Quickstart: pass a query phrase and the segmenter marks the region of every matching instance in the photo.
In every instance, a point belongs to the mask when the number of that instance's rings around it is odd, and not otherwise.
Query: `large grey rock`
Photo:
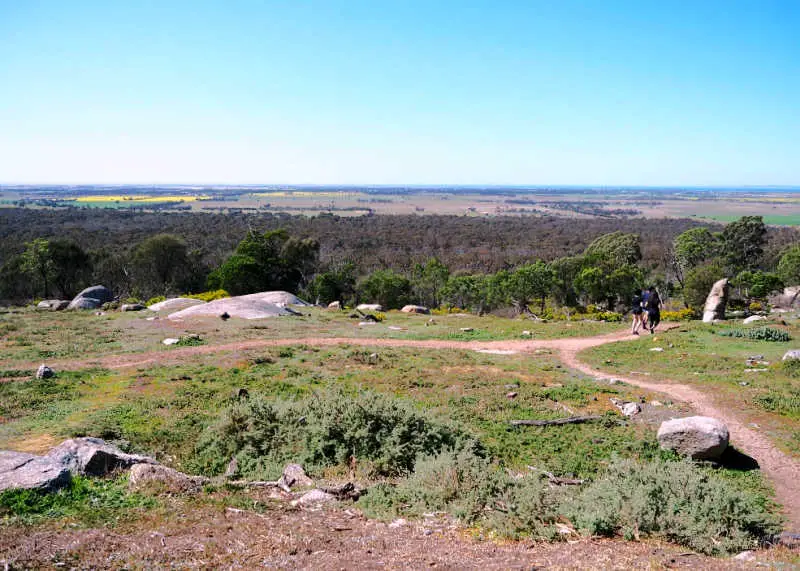
[[[44,300],[37,303],[37,308],[40,309],[54,311],[60,311],[65,309],[69,306],[70,302],[69,300]]]
[[[417,305],[405,305],[400,311],[406,313],[425,314],[430,314],[430,310],[426,307]]]
[[[752,316],[745,318],[743,321],[744,324],[749,324],[760,321],[764,321],[768,319],[764,316],[758,315],[752,315]]]
[[[54,460],[25,453],[10,451],[0,451],[0,492],[10,489],[35,489],[47,491],[53,491],[66,485],[70,482],[71,476],[68,469]]]
[[[718,419],[700,416],[693,416],[684,418],[669,420],[662,423],[656,435],[661,448],[675,451],[682,455],[691,457],[693,459],[718,459],[727,447],[729,442],[729,432],[726,425]]]
[[[715,320],[720,319],[725,319],[725,311],[729,294],[729,285],[727,277],[714,283],[705,303],[703,317],[703,322],[707,323],[711,323]]]
[[[794,310],[800,308],[800,286],[791,286],[784,288],[782,294],[772,295],[768,298],[768,302],[772,308],[773,311],[784,312]]]
[[[113,293],[107,288],[101,285],[97,285],[85,289],[78,294],[69,304],[68,309],[96,309],[100,307],[105,303],[113,301],[114,297]]]
[[[82,437],[66,440],[51,450],[44,456],[64,466],[74,475],[81,475],[102,476],[119,469],[126,469],[138,463],[157,464],[155,460],[149,457],[124,453],[118,448],[98,438],[88,437]]]
[[[793,349],[795,350],[790,350],[785,353],[782,359],[784,361],[798,359],[800,359],[800,349]]]
[[[340,310],[342,309],[341,302],[339,301],[334,301],[330,303],[329,303],[327,307],[328,309],[335,310]]]
[[[189,475],[159,464],[149,464],[139,463],[132,466],[129,473],[129,487],[134,489],[149,488],[156,488],[160,490],[179,493],[197,491],[204,485],[210,482],[208,478]]]
[[[355,308],[359,311],[365,312],[370,311],[383,312],[384,310],[383,306],[379,304],[360,304]]]

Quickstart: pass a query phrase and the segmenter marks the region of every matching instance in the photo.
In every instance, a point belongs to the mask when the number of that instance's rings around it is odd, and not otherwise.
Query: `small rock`
[[[751,561],[755,559],[755,553],[752,551],[744,551],[733,557],[734,560],[741,561]]]
[[[464,327],[459,329],[462,332],[473,332],[474,330],[474,328],[470,327]]]
[[[649,350],[652,352],[662,352],[665,350],[661,347],[654,347]]]
[[[520,386],[519,383],[511,383],[504,385],[504,388],[509,389],[514,389],[519,387]]]
[[[388,326],[389,331],[390,330],[397,331],[404,331],[405,329],[401,327],[397,326]]]
[[[363,321],[358,324],[360,327],[367,326],[376,325],[377,323],[378,322],[370,321]]]
[[[661,401],[654,400],[649,403],[649,404],[654,407],[658,407],[663,406],[663,403],[659,402]]]
[[[405,526],[408,524],[407,520],[403,518],[398,518],[400,519],[396,519],[389,524],[387,525],[391,529],[397,529]]]
[[[219,317],[224,321],[229,320],[231,316],[229,315],[227,311],[226,311],[219,315]]]
[[[629,417],[635,416],[641,412],[641,407],[638,403],[632,402],[628,402],[623,404],[620,410],[624,416]]]
[[[167,345],[167,346],[174,345],[180,342],[180,339],[174,338],[167,338],[162,341],[162,344]]]
[[[429,536],[433,534],[433,530],[427,529],[425,529],[422,535]]]
[[[302,466],[298,464],[291,463],[286,465],[279,481],[289,488],[300,487],[302,488],[314,486],[314,482],[311,478],[307,476]]]
[[[758,315],[753,315],[743,320],[743,324],[748,324],[753,323],[759,321],[765,321],[768,319],[764,316]]]
[[[517,397],[519,393],[511,391],[513,392],[509,392],[506,394],[506,398],[511,399],[513,399]]]
[[[531,331],[527,330],[523,330],[521,334],[521,335],[525,337],[529,337],[532,336],[532,335]]]
[[[784,361],[795,359],[800,359],[800,349],[796,349],[794,350],[790,350],[785,353],[782,359]]]
[[[211,480],[198,476],[191,476],[165,466],[156,464],[136,464],[131,467],[129,475],[129,487],[136,489],[152,486],[167,491],[178,493],[197,491]]]
[[[121,312],[137,311],[141,311],[147,308],[143,305],[138,303],[132,304],[123,304],[120,308]]]
[[[342,309],[340,301],[335,301],[328,304],[327,308],[333,310],[340,310]]]
[[[51,368],[43,364],[37,369],[35,376],[36,379],[48,379],[54,377],[55,373],[52,368]]]

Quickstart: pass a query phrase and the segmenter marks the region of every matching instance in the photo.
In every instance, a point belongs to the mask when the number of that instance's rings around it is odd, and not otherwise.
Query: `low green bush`
[[[544,539],[552,539],[557,535],[552,524],[556,519],[555,493],[548,490],[539,478],[532,475],[516,479],[499,465],[486,458],[478,442],[472,442],[457,451],[448,451],[438,455],[421,459],[417,464],[412,475],[397,484],[384,483],[374,487],[358,503],[369,515],[386,518],[398,516],[418,516],[426,512],[435,511],[445,512],[465,524],[479,524],[507,536],[533,536]]]
[[[160,295],[161,296],[156,296],[151,298],[146,301],[144,305],[148,307],[157,303],[159,303],[166,300],[166,296]]]
[[[767,500],[758,494],[733,488],[731,483],[688,461],[668,462],[659,461],[643,463],[632,460],[615,460],[602,476],[583,489],[578,496],[563,505],[564,512],[578,528],[589,534],[610,536],[620,534],[630,539],[648,536],[660,537],[706,554],[719,555],[755,548],[764,540],[779,532],[781,528],[779,519],[768,511]]]
[[[717,332],[721,336],[743,338],[754,340],[776,342],[787,342],[792,339],[788,332],[779,329],[768,327],[759,327],[750,329],[733,329]]]
[[[328,466],[347,466],[353,457],[373,475],[403,475],[412,471],[418,458],[454,448],[464,439],[460,431],[433,419],[404,401],[369,392],[349,394],[340,390],[323,392],[297,402],[279,400],[271,402],[257,396],[234,404],[223,412],[219,421],[207,429],[197,444],[195,465],[205,473],[218,474],[224,469],[231,457],[236,457],[240,472],[249,477],[274,477],[286,461],[301,462],[312,472]]]
[[[790,390],[786,394],[775,391],[770,391],[764,394],[759,395],[753,398],[753,403],[763,409],[793,418],[800,418],[800,389]]]

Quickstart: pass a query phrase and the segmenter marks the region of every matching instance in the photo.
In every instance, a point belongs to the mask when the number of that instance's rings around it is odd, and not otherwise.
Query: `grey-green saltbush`
[[[585,488],[579,495],[562,506],[562,510],[578,528],[592,535],[614,535],[620,533],[626,537],[659,536],[706,554],[717,555],[754,548],[761,541],[780,531],[780,521],[768,512],[764,499],[752,493],[732,489],[731,484],[710,472],[687,461],[677,462],[658,461],[643,463],[632,460],[615,460],[601,477]]]

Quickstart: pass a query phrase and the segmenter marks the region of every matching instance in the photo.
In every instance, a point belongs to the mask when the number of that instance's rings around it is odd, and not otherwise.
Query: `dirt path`
[[[352,338],[338,337],[329,338],[315,337],[283,339],[261,339],[226,344],[185,347],[140,354],[114,355],[88,360],[70,360],[50,363],[57,370],[79,369],[94,366],[117,370],[126,368],[185,363],[186,357],[302,344],[314,346],[350,345],[372,347],[405,347],[429,349],[531,352],[540,349],[549,349],[558,353],[565,365],[598,379],[616,378],[629,384],[666,395],[673,399],[688,403],[701,415],[715,417],[726,423],[736,447],[755,459],[774,487],[778,501],[783,505],[790,529],[800,531],[800,464],[776,448],[766,437],[749,427],[737,417],[735,411],[716,406],[712,396],[688,385],[670,382],[650,382],[642,379],[602,373],[581,362],[577,356],[581,351],[608,343],[636,339],[625,331],[593,337],[542,340],[464,341]],[[676,326],[668,324],[667,329]]]

